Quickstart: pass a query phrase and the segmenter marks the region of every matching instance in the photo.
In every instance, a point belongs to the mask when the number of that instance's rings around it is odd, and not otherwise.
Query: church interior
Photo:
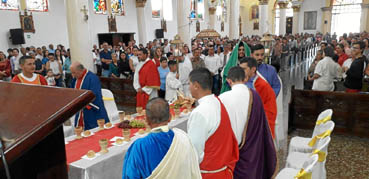
[[[3,105],[0,111],[0,178],[68,178],[75,179],[98,178],[132,178],[142,170],[142,174],[136,178],[164,178],[180,173],[178,168],[160,165],[165,161],[169,164],[179,158],[170,155],[176,140],[188,139],[195,159],[196,167],[192,167],[191,178],[256,178],[340,179],[369,177],[369,0],[0,0],[0,100]],[[196,119],[196,114],[201,113],[204,97],[200,98],[203,89],[210,92],[228,112],[233,138],[238,138],[239,162],[247,152],[245,148],[270,140],[275,151],[259,154],[266,166],[256,172],[246,167],[251,174],[240,175],[240,164],[223,169],[204,167],[207,162],[211,166],[207,148],[223,125],[223,112],[219,118],[216,130],[208,133],[201,149],[195,135],[194,120],[204,119],[214,111],[209,110]],[[251,99],[254,90],[262,104],[262,119],[266,123],[268,134],[250,142],[254,113],[250,106],[256,105],[250,98],[249,109],[245,105],[246,122],[240,123],[237,115],[232,115],[223,97],[236,86],[232,77],[236,75],[237,67],[242,67],[243,86],[248,87]],[[150,162],[131,163],[139,144],[144,145],[142,141],[168,130],[174,132],[173,142],[154,167],[149,170],[145,169]],[[168,114],[170,120],[162,123],[167,129],[154,124],[154,109]],[[202,70],[210,74],[211,88],[206,90],[200,78],[206,78]],[[232,177],[216,177],[215,173],[229,170]],[[41,166],[37,170],[26,169],[38,159]],[[201,126],[203,130],[217,122],[208,119]],[[163,98],[167,105],[159,109],[150,105],[162,105],[157,98]],[[147,153],[156,153],[154,148],[146,147]],[[267,165],[272,164],[274,172],[270,173]],[[45,147],[54,146],[49,154]],[[222,146],[224,141],[219,139],[217,145]],[[180,178],[186,178],[185,169]],[[260,85],[265,83],[267,87],[261,89]],[[241,128],[241,137],[236,131]]]

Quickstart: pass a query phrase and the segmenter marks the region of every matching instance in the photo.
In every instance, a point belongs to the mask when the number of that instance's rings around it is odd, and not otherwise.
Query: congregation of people
[[[243,37],[239,41],[226,38],[192,40],[192,44],[184,44],[179,53],[168,39],[155,39],[145,45],[141,44],[137,45],[135,40],[113,46],[105,42],[98,46],[94,45],[91,52],[93,57],[94,69],[87,69],[80,63],[74,60],[64,46],[58,45],[56,49],[50,44],[48,50],[46,46],[8,49],[7,54],[0,51],[0,80],[39,85],[44,85],[92,90],[97,98],[77,114],[74,126],[83,126],[85,130],[97,127],[96,120],[102,118],[109,122],[103,102],[99,77],[130,79],[136,92],[137,107],[146,109],[147,121],[152,130],[150,134],[135,141],[130,147],[124,159],[123,178],[266,178],[272,178],[278,172],[276,146],[276,128],[277,114],[281,107],[277,102],[282,95],[282,82],[278,75],[279,70],[285,70],[288,62],[285,57],[318,43],[321,47],[309,69],[308,80],[313,81],[313,90],[326,91],[334,91],[334,80],[343,80],[347,92],[361,92],[364,76],[369,74],[369,46],[368,42],[369,34],[364,32],[359,34],[345,34],[337,39],[336,35],[324,34],[302,34],[279,36],[273,36],[276,42],[271,53],[271,65],[265,62],[265,49],[259,36]],[[169,104],[177,100],[179,93],[197,100],[196,106],[189,116],[186,133],[178,129],[171,129],[167,126],[171,119],[169,112]]]

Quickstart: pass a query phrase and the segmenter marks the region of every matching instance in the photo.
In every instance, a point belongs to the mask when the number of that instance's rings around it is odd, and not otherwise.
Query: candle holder
[[[99,142],[99,144],[101,148],[100,152],[101,154],[105,154],[108,153],[108,140],[106,139],[100,139]]]

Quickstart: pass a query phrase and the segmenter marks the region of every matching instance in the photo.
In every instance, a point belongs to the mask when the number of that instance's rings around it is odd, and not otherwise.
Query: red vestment
[[[38,74],[33,74],[38,76],[36,78],[34,81],[29,81],[25,79],[19,74],[15,76],[14,76],[12,80],[10,81],[13,82],[26,84],[39,85],[46,85],[46,86],[48,85],[46,80],[43,76]]]
[[[145,63],[142,67],[139,72],[139,82],[141,89],[145,87],[157,89],[160,89],[160,78],[158,70],[154,60],[149,60],[145,62]],[[143,91],[140,92],[137,92],[136,99],[136,106],[139,107],[143,107],[144,110],[149,99],[150,95]]]
[[[238,143],[232,129],[228,113],[222,102],[218,99],[220,103],[221,109],[221,120],[219,126],[213,135],[209,137],[205,144],[204,152],[204,156],[203,160],[200,165],[200,170],[202,170],[202,179],[232,179],[235,166],[239,158],[239,152]],[[203,173],[207,170],[208,172]]]
[[[269,127],[270,127],[273,139],[275,139],[275,124],[277,113],[277,109],[276,98],[275,94],[273,90],[267,81],[261,77],[257,75],[257,76],[254,82],[254,86],[259,95],[260,96],[263,103],[264,110],[268,121]]]

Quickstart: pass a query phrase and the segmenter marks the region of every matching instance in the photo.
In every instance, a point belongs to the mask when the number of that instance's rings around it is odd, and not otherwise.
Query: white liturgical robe
[[[204,152],[205,144],[209,137],[211,137],[219,127],[221,118],[221,110],[219,100],[212,94],[203,97],[198,100],[199,105],[192,111],[190,116],[188,120],[187,129],[189,137],[197,152],[199,159],[199,163],[201,163],[204,157]]]
[[[176,72],[169,72],[166,78],[166,86],[165,99],[170,102],[171,101],[173,101],[177,99],[177,90],[182,91],[183,91],[182,83],[176,78]]]
[[[243,84],[237,84],[233,86],[232,85],[232,90],[226,92],[221,94],[219,97],[222,102],[224,105],[228,113],[233,131],[236,137],[238,144],[240,144],[242,140],[242,136],[246,122],[247,122],[249,116],[248,112],[249,108],[250,92],[247,86]]]
[[[189,58],[186,55],[183,62],[179,63],[178,67],[179,75],[179,79],[182,84],[183,88],[184,95],[188,97],[190,97],[191,96],[189,88],[189,75],[192,70],[192,64]]]

